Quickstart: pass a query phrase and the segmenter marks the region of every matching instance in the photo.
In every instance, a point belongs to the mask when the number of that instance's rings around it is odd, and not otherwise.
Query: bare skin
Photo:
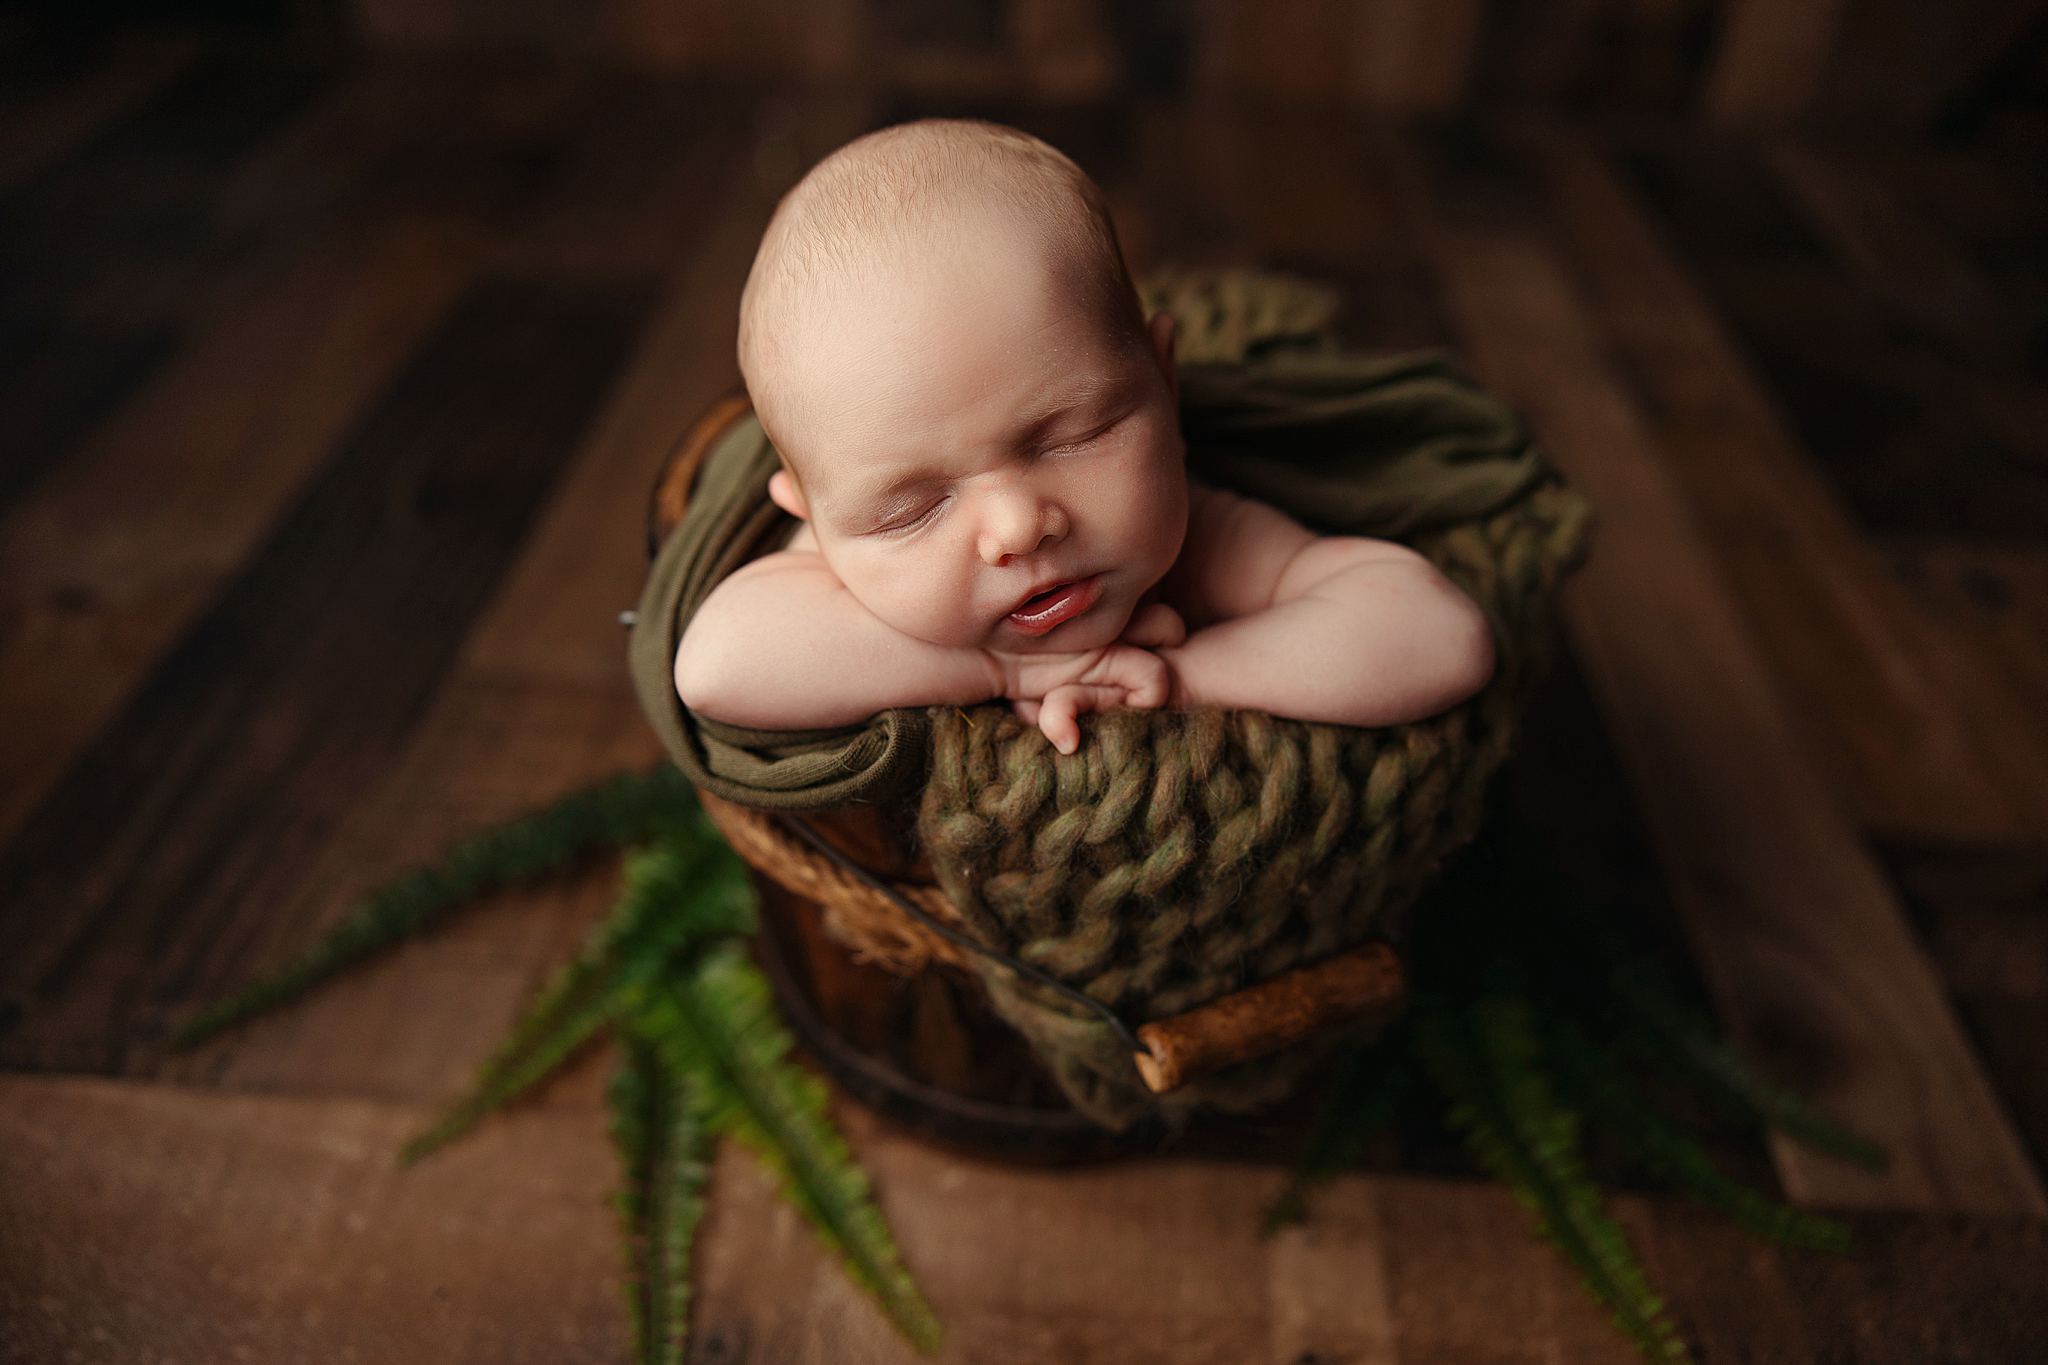
[[[1188,480],[1179,429],[1171,318],[1154,318],[1144,345],[1121,345],[1075,297],[1042,244],[999,223],[980,222],[905,270],[820,308],[786,353],[803,383],[805,420],[788,448],[804,482],[778,472],[770,496],[803,524],[783,547],[728,576],[694,616],[676,659],[677,691],[695,712],[738,725],[787,730],[857,723],[886,708],[1006,700],[1066,754],[1079,748],[1079,714],[1122,706],[1226,706],[1332,723],[1382,727],[1438,713],[1483,687],[1494,665],[1490,628],[1476,605],[1417,553],[1387,541],[1315,535],[1268,505]],[[1086,609],[1043,630],[1019,624],[1011,610],[1043,584],[1078,580]]]

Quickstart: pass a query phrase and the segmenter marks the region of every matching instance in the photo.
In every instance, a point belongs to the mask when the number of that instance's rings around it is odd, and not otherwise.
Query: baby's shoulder
[[[1181,554],[1159,586],[1160,597],[1177,608],[1192,628],[1250,614],[1269,607],[1280,576],[1296,553],[1319,537],[1268,503],[1191,479],[1188,524]]]
[[[808,523],[799,521],[795,527],[772,535],[759,545],[751,557],[730,571],[713,590],[711,596],[715,597],[726,591],[730,585],[745,584],[749,592],[759,591],[763,580],[787,583],[793,575],[800,578],[816,573],[832,574],[818,549],[816,537]]]

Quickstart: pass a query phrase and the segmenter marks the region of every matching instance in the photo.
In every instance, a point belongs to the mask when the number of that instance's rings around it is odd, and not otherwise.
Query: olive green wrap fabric
[[[752,414],[737,423],[706,454],[683,520],[659,548],[638,602],[629,647],[629,665],[637,696],[668,751],[696,786],[736,802],[765,809],[814,810],[903,796],[923,780],[927,715],[921,708],[888,711],[862,726],[803,731],[763,731],[731,726],[689,713],[676,693],[672,677],[677,646],[694,611],[724,577],[785,535],[794,522],[768,499],[767,484],[779,461]]]
[[[782,538],[793,524],[765,495],[777,458],[752,418],[740,422],[708,453],[683,523],[659,550],[640,602],[631,648],[634,685],[672,755],[698,785],[743,804],[784,811],[916,799],[919,838],[944,891],[983,942],[1109,1004],[1130,1025],[1187,1009],[1369,938],[1399,938],[1402,918],[1447,856],[1475,833],[1486,785],[1512,745],[1522,695],[1547,662],[1556,587],[1587,551],[1592,509],[1557,479],[1515,414],[1436,352],[1367,356],[1336,345],[1329,292],[1275,277],[1239,272],[1153,278],[1144,293],[1179,321],[1182,427],[1194,476],[1269,502],[1317,531],[1398,539],[1422,552],[1480,604],[1494,627],[1499,666],[1485,690],[1436,718],[1381,730],[1311,724],[1241,710],[1119,711],[1084,717],[1081,752],[1063,757],[1004,704],[888,711],[862,726],[791,734],[740,730],[688,714],[671,684],[676,644],[696,607],[724,575]],[[1162,1099],[1145,1091],[1128,1054],[1108,1025],[993,962],[978,963],[994,1007],[1024,1034],[1075,1107],[1113,1129],[1152,1115],[1175,1121],[1197,1106],[1251,1109],[1280,1098],[1314,1058],[1308,1047],[1213,1074]]]

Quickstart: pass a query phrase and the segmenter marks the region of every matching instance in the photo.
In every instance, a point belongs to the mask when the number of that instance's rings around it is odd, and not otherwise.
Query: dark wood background
[[[481,6],[456,0],[296,0],[334,28],[389,42],[494,47],[590,56],[667,71],[868,81],[927,94],[1010,95],[1080,103],[1139,86],[1159,94],[1271,96],[1405,113],[1538,104],[1592,114],[1683,118],[1709,125],[1794,122],[1918,128],[1941,118],[1969,120],[2018,91],[2040,92],[2043,7],[2038,0],[1966,0],[1938,6],[1903,0],[1271,0],[604,0],[519,0]]]
[[[1566,597],[1564,652],[1510,779],[1588,890],[1670,925],[1720,1019],[1766,1067],[1893,1147],[1885,1176],[1723,1134],[1728,1160],[1799,1203],[1848,1211],[1864,1240],[1852,1258],[1774,1252],[1657,1191],[1630,1187],[1617,1206],[1684,1329],[1711,1360],[2024,1360],[2047,1333],[2048,967],[2048,196],[2033,6],[1986,6],[1908,22],[1904,4],[1421,5],[846,7],[864,38],[842,47],[826,18],[779,30],[776,7],[697,6],[691,48],[654,8],[364,4],[306,8],[283,36],[152,26],[82,34],[0,19],[0,1332],[0,1359],[608,1360],[624,1352],[597,1055],[474,1139],[405,1174],[390,1153],[462,1081],[617,890],[610,871],[497,903],[292,1011],[187,1057],[163,1050],[169,1024],[312,939],[363,889],[478,826],[660,753],[627,687],[617,613],[637,596],[646,489],[671,439],[729,383],[736,295],[773,198],[816,157],[863,129],[925,113],[1013,120],[1069,149],[1109,190],[1135,263],[1259,262],[1336,281],[1360,345],[1449,347],[1526,412],[1601,516],[1594,558]],[[1241,1362],[1623,1360],[1627,1350],[1507,1198],[1428,1125],[1404,1127],[1293,1232],[1256,1236],[1300,1115],[1237,1125],[1155,1159],[1061,1173],[1010,1168],[934,1149],[842,1104],[905,1251],[949,1327],[948,1360]],[[741,1154],[725,1154],[703,1243],[696,1360],[898,1360],[905,1352]],[[1371,24],[1442,60],[1359,65]]]

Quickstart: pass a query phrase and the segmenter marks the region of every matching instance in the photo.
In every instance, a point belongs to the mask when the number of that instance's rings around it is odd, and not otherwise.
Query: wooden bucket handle
[[[1221,997],[1195,1009],[1141,1026],[1135,1034],[1144,1049],[1134,1054],[1134,1062],[1146,1086],[1154,1093],[1169,1093],[1191,1078],[1273,1054],[1339,1025],[1390,1018],[1405,996],[1405,978],[1400,957],[1389,944],[1373,942]]]

